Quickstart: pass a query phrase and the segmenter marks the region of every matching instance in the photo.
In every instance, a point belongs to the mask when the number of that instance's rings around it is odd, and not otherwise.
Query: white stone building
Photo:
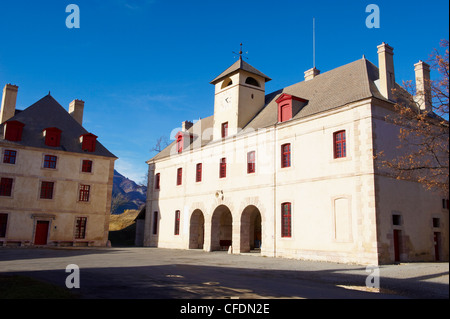
[[[269,94],[265,93],[265,84],[270,78],[240,59],[211,82],[215,87],[214,115],[193,123],[186,121],[172,144],[148,161],[149,167],[148,195],[145,220],[144,246],[185,249],[224,250],[240,253],[256,249],[266,256],[365,264],[376,264],[400,261],[420,261],[448,260],[448,203],[438,195],[429,192],[416,183],[389,178],[376,170],[373,155],[382,150],[389,156],[395,155],[398,129],[385,121],[385,115],[392,112],[394,103],[391,89],[396,86],[392,48],[384,43],[378,46],[379,68],[364,58],[323,73],[314,68],[305,72],[305,80]],[[428,73],[415,71],[419,80]],[[422,62],[417,69],[427,67]]]

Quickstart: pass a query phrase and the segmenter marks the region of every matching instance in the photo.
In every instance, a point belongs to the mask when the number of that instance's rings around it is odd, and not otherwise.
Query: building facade
[[[70,104],[68,112],[49,94],[23,111],[16,110],[17,86],[8,84],[4,87],[1,112],[0,139],[1,160],[0,165],[0,244],[11,245],[96,246],[106,246],[108,238],[110,209],[115,157],[97,140],[97,136],[85,130],[82,125],[84,108],[84,102],[76,99]]]
[[[214,115],[194,123],[186,121],[172,144],[148,161],[149,175],[143,246],[184,249],[225,250],[236,254],[257,249],[265,256],[364,264],[377,264],[404,261],[419,261],[448,260],[448,209],[440,195],[429,192],[417,183],[392,179],[376,168],[373,155],[382,150],[390,156],[395,155],[398,128],[386,122],[385,116],[393,111],[394,103],[391,88],[396,88],[392,47],[384,43],[378,47],[379,68],[364,58],[323,73],[314,68],[305,72],[305,80],[269,94],[265,93],[265,84],[270,78],[241,59],[231,66],[211,82],[215,87]]]

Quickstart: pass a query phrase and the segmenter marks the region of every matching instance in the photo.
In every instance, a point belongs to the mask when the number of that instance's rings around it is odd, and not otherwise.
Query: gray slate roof
[[[334,109],[350,103],[372,97],[387,101],[379,91],[375,83],[379,78],[379,72],[377,67],[369,61],[364,58],[361,59],[318,75],[314,78],[308,81],[303,81],[271,93],[266,95],[265,104],[259,112],[243,129],[248,128],[256,129],[269,127],[275,125],[278,121],[278,106],[276,101],[281,94],[285,93],[299,97],[309,101],[290,121],[292,121]],[[214,115],[195,123],[201,126],[202,131],[207,129],[211,130],[214,122]],[[150,160],[150,161],[164,158],[170,155],[170,151],[175,144],[174,142]],[[238,61],[219,76],[212,83],[232,72],[236,70]],[[208,144],[213,138],[206,133],[201,144],[202,146]],[[189,129],[192,133],[193,128]]]
[[[26,125],[23,129],[22,141],[18,142],[13,142],[4,140],[4,135],[3,125],[0,125],[0,142],[7,143],[13,145],[21,145],[53,150],[60,150],[70,152],[88,154],[116,158],[118,158],[110,152],[97,140],[95,152],[87,152],[82,150],[79,137],[84,134],[90,133],[71,116],[51,95],[47,95],[39,101],[20,112],[16,112],[15,116],[8,121],[16,120]],[[62,131],[60,145],[59,147],[51,147],[46,145],[43,136],[43,129],[56,127]]]
[[[271,80],[268,76],[264,74],[240,58],[240,59],[223,72],[213,80],[209,83],[211,84],[215,84],[216,83],[225,77],[230,75],[235,72],[239,70],[243,70],[253,74],[255,74],[265,78],[265,82],[267,82]]]

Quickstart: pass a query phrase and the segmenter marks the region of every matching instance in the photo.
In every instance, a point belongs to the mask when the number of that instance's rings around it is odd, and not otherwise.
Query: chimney
[[[431,96],[430,73],[430,66],[426,63],[420,60],[418,63],[414,64],[415,69],[416,93],[415,99],[421,111],[427,111],[427,112],[431,111]]]
[[[320,70],[319,70],[314,67],[304,72],[305,76],[305,81],[308,81],[312,79],[316,76],[320,74]]]
[[[185,132],[189,130],[193,125],[193,123],[189,121],[186,121],[182,122],[182,131]]]
[[[81,126],[83,122],[83,118],[84,106],[85,102],[81,100],[76,99],[70,103],[69,109],[69,113]]]
[[[393,100],[392,90],[395,84],[395,78],[393,56],[393,48],[387,44],[383,42],[381,45],[377,46],[378,50],[379,66],[379,86],[380,92],[386,99]]]
[[[1,107],[0,120],[0,124],[2,124],[12,118],[15,114],[17,96],[18,90],[18,86],[17,86],[10,84],[6,84],[3,90],[3,94]]]

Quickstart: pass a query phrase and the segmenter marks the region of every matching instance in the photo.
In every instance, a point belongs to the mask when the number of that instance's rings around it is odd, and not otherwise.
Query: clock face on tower
[[[224,97],[223,95],[221,102],[222,110],[227,110],[231,105],[232,100],[231,96],[227,95],[225,95]]]

